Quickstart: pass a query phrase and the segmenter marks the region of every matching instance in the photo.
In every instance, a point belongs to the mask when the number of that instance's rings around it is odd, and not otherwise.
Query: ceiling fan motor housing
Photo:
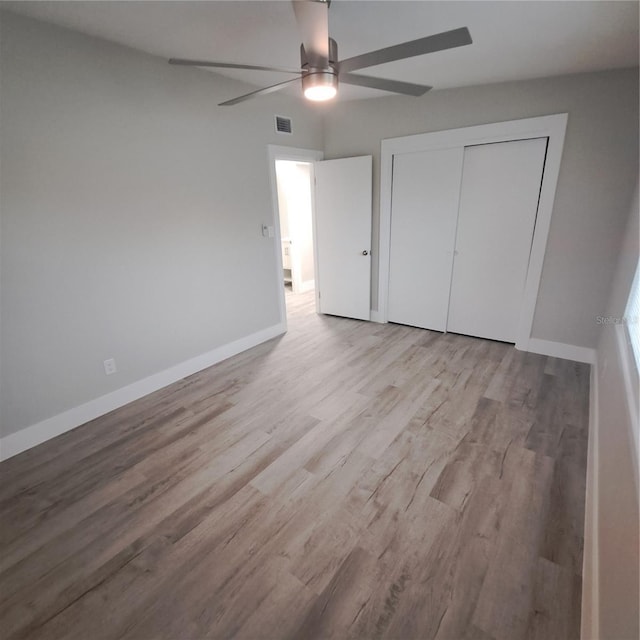
[[[332,87],[337,90],[338,86],[338,49],[336,41],[332,38],[329,38],[329,56],[327,61],[319,60],[310,60],[302,43],[300,48],[301,64],[303,74],[301,79],[303,91],[312,87]]]
[[[309,58],[303,44],[300,45],[301,66],[303,71],[313,69],[330,70],[337,73],[338,55],[338,48],[337,43],[333,38],[329,38],[328,59],[326,62],[326,66],[324,66],[325,62],[324,60],[315,60]]]

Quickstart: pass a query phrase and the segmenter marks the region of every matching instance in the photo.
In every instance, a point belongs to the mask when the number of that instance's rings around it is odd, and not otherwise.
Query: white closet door
[[[464,154],[463,173],[447,331],[515,343],[535,223],[547,143],[547,138],[540,138],[467,147]]]
[[[395,155],[393,161],[393,174],[388,311],[388,320],[392,322],[441,331],[445,331],[459,198],[464,148],[456,148]]]

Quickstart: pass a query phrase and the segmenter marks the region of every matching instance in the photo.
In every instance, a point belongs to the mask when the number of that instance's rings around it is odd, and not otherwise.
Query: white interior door
[[[315,166],[315,199],[317,266],[317,284],[319,292],[319,311],[323,313],[365,320],[370,320],[371,228],[372,156],[364,156],[317,162]]]
[[[531,248],[548,138],[539,138],[465,147],[463,173],[447,331],[515,343]]]
[[[464,147],[395,155],[393,161],[392,203],[388,314],[388,321],[445,332],[450,286]]]

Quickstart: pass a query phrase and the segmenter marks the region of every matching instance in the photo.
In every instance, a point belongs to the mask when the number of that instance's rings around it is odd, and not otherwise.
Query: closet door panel
[[[464,147],[423,152],[394,155],[393,168],[388,315],[388,321],[445,332],[460,189]]]
[[[536,217],[547,143],[545,138],[473,146],[465,148],[460,202],[447,331],[515,343]]]

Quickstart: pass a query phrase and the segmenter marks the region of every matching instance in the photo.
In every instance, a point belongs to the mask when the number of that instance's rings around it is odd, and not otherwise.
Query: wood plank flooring
[[[4,640],[23,638],[132,639],[350,639],[561,640],[579,638],[589,380],[589,366],[520,352],[505,344],[393,325],[382,325],[314,314],[312,294],[288,295],[289,332],[0,464],[0,634]]]

